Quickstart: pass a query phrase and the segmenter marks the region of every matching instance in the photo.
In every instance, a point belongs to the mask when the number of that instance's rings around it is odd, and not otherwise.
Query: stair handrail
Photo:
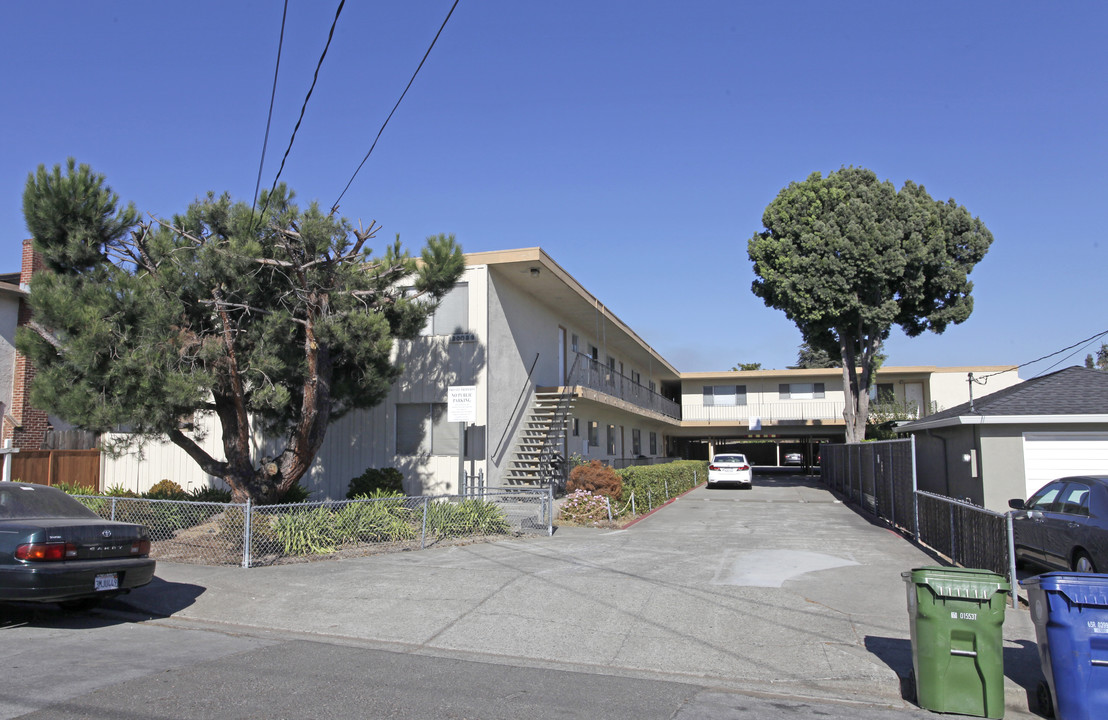
[[[531,377],[541,354],[536,352],[536,356],[527,374],[524,385],[514,406],[501,438],[493,454],[495,456],[499,456],[501,450],[509,429],[512,427],[512,419],[515,418],[519,410],[520,405],[531,386]]]

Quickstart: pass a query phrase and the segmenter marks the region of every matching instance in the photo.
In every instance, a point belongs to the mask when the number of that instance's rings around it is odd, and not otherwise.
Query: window
[[[461,334],[470,332],[469,321],[469,302],[468,283],[457,283],[442,299],[438,307],[428,321],[422,334],[437,336]]]
[[[447,423],[447,403],[416,403],[412,404],[397,404],[396,453],[403,456],[424,455],[458,455],[460,448],[459,423]]]
[[[657,433],[653,431],[649,433],[649,449],[650,455],[655,456],[658,454],[657,447]]]
[[[641,438],[641,431],[638,428],[632,429],[632,455],[636,457],[642,455]]]
[[[616,359],[612,356],[608,356],[608,365],[609,369],[614,371],[616,367]]]
[[[746,405],[746,389],[745,385],[721,385],[719,386],[704,386],[703,391],[703,406],[742,406]]]
[[[824,383],[794,383],[790,384],[779,384],[779,391],[780,399],[821,399],[825,397],[825,387]]]
[[[588,426],[588,445],[592,447],[599,447],[599,429],[597,421],[589,421]]]
[[[607,427],[607,454],[613,457],[616,453],[616,429],[615,425],[609,424]]]
[[[579,339],[577,334],[571,334],[571,347],[572,353],[577,354],[579,351]]]
[[[1060,512],[1068,514],[1085,516],[1089,516],[1089,487],[1083,484],[1071,483],[1066,486],[1059,499],[1061,506]]]
[[[1055,482],[1049,484],[1038,491],[1030,498],[1026,504],[1026,508],[1050,512],[1057,512],[1060,508],[1060,503],[1058,503],[1058,497],[1063,487],[1062,483]]]
[[[882,404],[890,404],[895,402],[895,391],[894,384],[890,383],[886,384],[882,383],[878,383],[871,387],[870,392],[870,401]]]
[[[590,358],[595,361],[599,359],[599,352],[597,346],[590,346]]]
[[[573,418],[572,423],[572,436],[577,437],[579,436],[579,418]]]
[[[651,393],[657,392],[656,391],[656,384],[654,380],[650,380],[648,386]]]
[[[641,374],[637,371],[631,371],[631,378],[632,382],[636,385],[641,385]]]

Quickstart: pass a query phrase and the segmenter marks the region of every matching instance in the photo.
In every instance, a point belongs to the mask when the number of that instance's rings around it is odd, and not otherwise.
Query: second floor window
[[[703,391],[703,406],[741,406],[746,405],[746,385],[720,385],[718,386],[704,386]]]
[[[824,383],[784,383],[779,385],[779,395],[781,400],[796,399],[821,399],[825,397],[825,387]]]
[[[437,309],[429,319],[423,331],[422,335],[445,336],[471,332],[469,322],[469,302],[468,283],[457,283],[442,299]]]

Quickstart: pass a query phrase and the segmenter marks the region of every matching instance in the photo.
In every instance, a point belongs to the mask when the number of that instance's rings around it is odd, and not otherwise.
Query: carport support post
[[[0,451],[4,455],[3,466],[3,471],[2,478],[4,482],[11,482],[12,453],[18,453],[20,449],[12,447],[12,439],[8,438],[4,442],[3,448]]]
[[[1017,586],[1016,563],[1014,548],[1014,538],[1013,511],[1009,511],[1005,513],[1006,521],[1009,566],[1011,595],[1010,600],[1012,608],[1016,608],[1018,604],[1017,593]]]

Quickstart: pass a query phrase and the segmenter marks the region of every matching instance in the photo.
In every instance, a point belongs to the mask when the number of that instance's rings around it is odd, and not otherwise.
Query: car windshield
[[[746,462],[744,455],[718,455],[715,459],[716,464],[721,464],[725,463],[730,464],[742,464]]]
[[[65,518],[98,518],[99,516],[76,500],[61,491],[51,487],[15,484],[0,483],[0,519]]]

